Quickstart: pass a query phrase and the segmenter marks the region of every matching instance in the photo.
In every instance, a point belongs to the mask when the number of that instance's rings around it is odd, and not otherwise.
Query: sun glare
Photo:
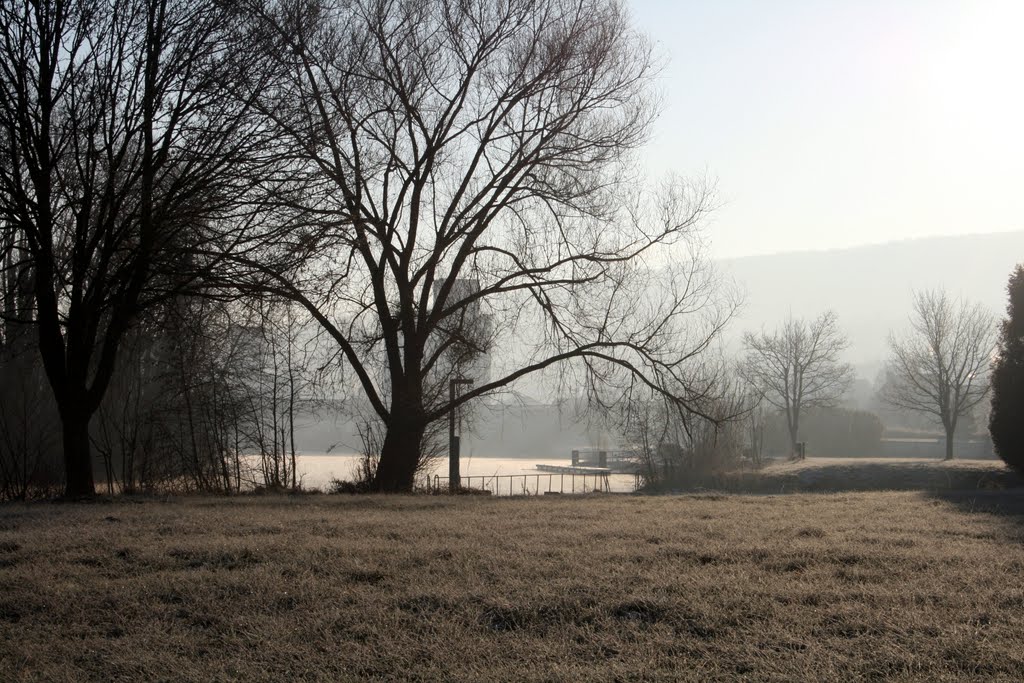
[[[1019,32],[1024,23],[1024,3],[1012,1],[975,3],[966,7],[953,25],[935,37],[936,43],[921,56],[922,105],[931,132],[948,142],[935,148],[940,152],[952,145],[959,148],[962,158],[951,160],[978,163],[996,163],[1004,154],[1007,145],[1018,145],[1023,141],[1021,123],[1024,118],[1024,93],[1019,86],[1020,67],[1024,62],[1024,44],[1020,40]]]

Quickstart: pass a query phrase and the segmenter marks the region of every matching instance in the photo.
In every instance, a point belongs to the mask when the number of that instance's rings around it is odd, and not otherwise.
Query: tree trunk
[[[410,419],[408,415],[399,417],[393,412],[386,431],[378,465],[372,484],[373,490],[381,492],[412,492],[415,474],[419,464],[424,434],[426,426],[421,419]]]
[[[798,459],[799,455],[798,438],[799,435],[798,430],[798,423],[791,421],[788,426],[791,445],[790,458],[793,459]]]
[[[69,401],[69,405],[62,406],[61,412],[63,445],[66,477],[65,496],[69,498],[90,497],[94,496],[95,492],[89,436],[90,415],[75,401]]]
[[[946,432],[945,455],[944,460],[949,461],[954,459],[954,431],[947,427]]]

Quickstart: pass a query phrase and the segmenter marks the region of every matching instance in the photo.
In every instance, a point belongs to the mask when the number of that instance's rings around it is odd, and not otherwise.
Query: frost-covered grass
[[[424,497],[286,497],[210,498],[0,506],[0,681],[78,681],[495,680],[557,681],[674,680],[1024,680],[1024,493],[944,494],[878,492],[829,495],[604,496],[507,499]]]

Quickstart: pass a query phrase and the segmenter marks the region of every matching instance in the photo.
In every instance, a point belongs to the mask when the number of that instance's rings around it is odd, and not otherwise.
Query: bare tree
[[[942,425],[946,436],[945,460],[954,458],[954,437],[958,422],[985,399],[989,391],[988,371],[994,350],[997,329],[994,316],[981,305],[952,299],[941,289],[915,293],[909,331],[900,336],[892,334],[889,339],[890,355],[887,371],[887,380],[882,390],[883,399],[892,406],[930,416]]]
[[[247,325],[240,326],[244,340],[239,367],[244,369],[244,376],[235,376],[233,389],[248,407],[238,422],[253,456],[259,456],[259,478],[254,485],[277,489],[299,487],[297,462],[296,431],[301,414],[313,413],[318,382],[322,379],[317,367],[317,338],[299,323],[300,308],[292,302],[266,298],[248,302],[242,309],[248,313]]]
[[[711,415],[704,407],[717,385],[692,364],[717,336],[732,308],[718,305],[716,281],[692,238],[712,201],[707,186],[670,182],[658,196],[638,192],[633,153],[645,140],[657,110],[649,89],[657,67],[648,41],[631,26],[625,6],[616,0],[375,0],[333,1],[251,0],[249,34],[276,69],[277,81],[261,90],[258,104],[289,150],[305,192],[294,208],[294,242],[316,255],[297,276],[282,277],[241,258],[235,263],[263,277],[258,288],[300,302],[333,339],[385,430],[373,486],[379,490],[410,490],[429,427],[463,404],[530,375],[558,368],[560,380],[601,405],[627,399],[632,387],[653,388],[684,412]],[[466,364],[450,360],[454,356],[495,351],[488,373],[452,401],[447,386]],[[612,384],[621,390],[613,400],[598,390]],[[486,325],[470,325],[477,315],[488,316]]]
[[[808,408],[834,406],[853,380],[853,367],[840,361],[841,354],[848,346],[848,340],[838,326],[836,314],[829,311],[810,322],[790,317],[774,332],[746,333],[743,338],[746,354],[741,373],[755,393],[784,413],[793,455],[798,452],[801,414]]]
[[[159,490],[232,492],[247,488],[295,488],[299,486],[296,434],[303,418],[319,412],[322,376],[316,336],[296,323],[297,306],[288,302],[268,300],[222,302],[209,297],[189,297],[150,311],[125,340],[114,377],[95,418],[90,437],[105,466],[108,489],[131,493],[140,490]]]
[[[745,454],[753,467],[758,468],[762,467],[765,447],[765,435],[768,416],[763,396],[759,393],[751,391],[749,387],[743,399],[743,403],[747,406],[749,411],[745,418],[746,434],[746,447]]]
[[[61,422],[67,495],[91,495],[94,490],[88,426],[111,381],[122,340],[143,310],[172,296],[193,281],[192,271],[200,266],[215,267],[214,253],[241,244],[246,221],[238,219],[235,203],[253,181],[243,171],[248,154],[262,144],[246,101],[225,95],[235,81],[247,84],[255,77],[245,71],[247,51],[229,42],[227,5],[201,0],[128,0],[108,3],[91,0],[16,0],[0,5],[0,142],[5,163],[0,165],[0,226],[18,232],[15,264],[23,272],[30,267],[32,308],[27,321],[35,325],[42,362],[56,401]],[[203,246],[187,255],[184,246]]]

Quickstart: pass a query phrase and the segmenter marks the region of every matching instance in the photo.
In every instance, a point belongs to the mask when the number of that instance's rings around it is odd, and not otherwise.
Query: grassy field
[[[1024,680],[1024,493],[961,494],[881,493],[768,496],[608,496],[507,499],[423,497],[276,497],[0,506],[0,681],[524,680],[529,681],[736,680]]]

